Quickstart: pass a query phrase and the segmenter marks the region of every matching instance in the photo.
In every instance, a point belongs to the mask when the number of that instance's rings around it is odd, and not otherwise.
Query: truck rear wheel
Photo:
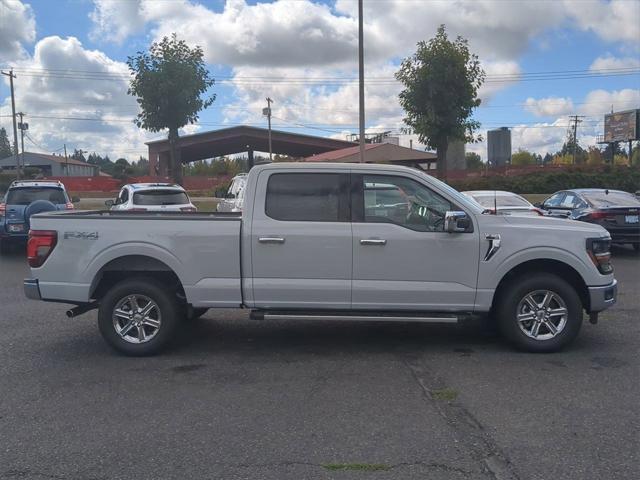
[[[122,281],[113,286],[101,300],[98,316],[98,323],[101,334],[107,343],[116,350],[126,355],[133,356],[146,356],[158,353],[172,340],[182,314],[175,295],[161,283],[151,278],[139,277]]]
[[[574,340],[579,332],[582,322],[582,305],[578,294],[570,284],[556,275],[540,273],[516,279],[499,298],[496,308],[499,326],[502,334],[519,349],[531,352],[551,352],[560,350]]]

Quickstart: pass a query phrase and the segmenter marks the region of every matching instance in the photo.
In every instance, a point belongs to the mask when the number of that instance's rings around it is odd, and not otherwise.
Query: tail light
[[[67,202],[65,205],[65,209],[68,210],[73,210],[74,208],[74,204],[71,202]]]
[[[603,219],[610,220],[615,220],[615,216],[607,212],[599,211],[595,211],[586,215],[585,218],[587,220],[599,220]]]
[[[587,240],[587,245],[586,245],[589,256],[594,264],[602,274],[610,274],[613,272],[613,268],[610,262],[611,258],[610,248],[611,244],[611,240],[607,238],[591,238]]]
[[[6,204],[4,203],[0,203],[0,217],[1,217],[5,216],[6,210]]]
[[[53,250],[57,243],[57,231],[41,230],[30,230],[27,248],[27,256],[30,267],[37,268],[43,265],[46,260]]]
[[[193,206],[188,206],[190,207],[180,207],[180,211],[185,212],[197,212],[197,208]]]
[[[540,216],[545,216],[545,214],[541,209],[537,208],[533,208],[532,211],[533,211],[539,215]]]

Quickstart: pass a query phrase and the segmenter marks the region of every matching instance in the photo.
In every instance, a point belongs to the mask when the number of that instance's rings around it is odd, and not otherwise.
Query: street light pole
[[[363,0],[358,0],[358,9],[359,17],[358,21],[359,33],[358,47],[359,67],[359,141],[360,163],[364,163],[365,159],[365,103],[364,80],[364,62],[363,39]]]

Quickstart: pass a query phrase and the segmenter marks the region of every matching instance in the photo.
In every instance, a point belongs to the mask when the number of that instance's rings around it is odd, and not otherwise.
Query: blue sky
[[[245,123],[265,125],[261,112],[266,95],[274,99],[274,124],[277,129],[340,137],[357,130],[357,70],[357,1],[282,0],[270,2],[172,0],[0,0],[0,63],[3,69],[15,67],[17,108],[29,115],[29,150],[54,152],[62,146],[133,158],[145,153],[144,142],[160,135],[138,130],[131,121],[136,111],[135,101],[126,95],[126,58],[164,35],[174,32],[191,44],[201,45],[217,84],[212,90],[218,97],[213,106],[201,114],[200,123],[184,129],[188,133]],[[417,41],[432,38],[438,25],[444,23],[451,35],[459,34],[469,39],[471,50],[479,55],[488,76],[481,93],[483,103],[474,116],[483,124],[481,132],[504,125],[512,128],[514,149],[523,148],[542,153],[559,149],[565,136],[569,115],[585,115],[578,137],[584,146],[594,143],[596,134],[601,133],[603,113],[640,107],[640,2],[633,0],[514,1],[500,0],[365,0],[365,46],[367,85],[367,130],[373,132],[388,130],[399,133],[403,116],[396,97],[401,87],[392,79],[401,59],[413,52]],[[9,92],[5,77],[0,86],[0,125],[10,127]],[[485,143],[467,146],[485,157]],[[411,137],[403,134],[401,144],[408,145]]]

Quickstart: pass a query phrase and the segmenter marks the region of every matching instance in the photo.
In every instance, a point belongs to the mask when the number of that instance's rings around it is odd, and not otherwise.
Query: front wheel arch
[[[502,277],[494,293],[491,310],[495,311],[509,285],[513,282],[522,277],[543,273],[553,274],[561,278],[571,285],[576,291],[580,298],[584,310],[590,311],[590,300],[588,288],[582,277],[574,268],[567,264],[557,260],[547,259],[537,259],[524,262],[514,267]]]

